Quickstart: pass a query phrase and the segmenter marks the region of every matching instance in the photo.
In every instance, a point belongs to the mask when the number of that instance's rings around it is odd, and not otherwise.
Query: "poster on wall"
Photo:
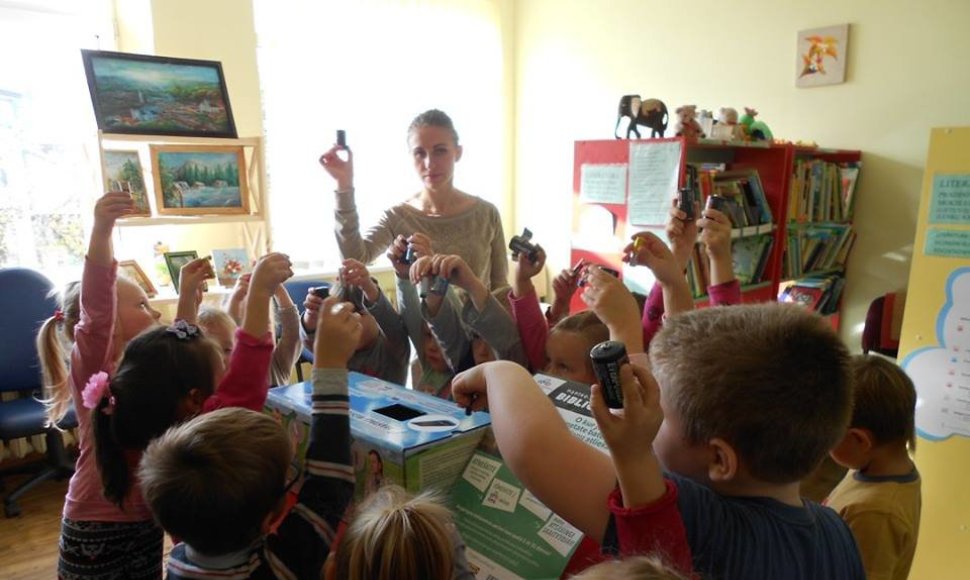
[[[933,224],[949,224],[970,225],[970,174],[935,174],[933,180],[930,202],[930,211],[928,223]]]
[[[946,301],[938,313],[936,327],[936,345],[924,347],[912,352],[902,361],[901,366],[913,380],[917,391],[915,426],[920,436],[933,440],[943,440],[953,435],[970,436],[970,266],[954,270],[948,278],[945,285]]]
[[[672,198],[677,193],[680,175],[681,159],[683,153],[680,140],[664,142],[630,142],[629,159],[629,224],[641,226],[663,226],[666,222]]]

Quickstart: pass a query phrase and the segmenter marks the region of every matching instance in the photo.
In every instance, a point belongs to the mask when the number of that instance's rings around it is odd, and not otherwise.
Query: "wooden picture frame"
[[[183,266],[188,263],[199,258],[198,252],[194,250],[189,251],[167,252],[163,254],[170,277],[177,295],[179,293],[180,271]]]
[[[148,297],[152,298],[157,295],[157,291],[152,282],[138,264],[135,260],[124,260],[119,263],[119,269],[126,277],[130,279],[143,289]]]
[[[98,127],[104,133],[236,138],[236,131],[221,63],[217,61],[177,58],[94,50],[82,50],[83,61]]]
[[[164,145],[150,145],[150,153],[154,177],[156,210],[159,215],[198,215],[227,214],[247,215],[250,211],[250,192],[248,186],[244,148],[240,146]]]
[[[104,191],[125,191],[130,193],[135,203],[135,212],[124,216],[125,218],[134,217],[151,217],[151,213],[140,156],[138,150],[124,150],[104,149],[103,154],[104,164],[103,162]]]

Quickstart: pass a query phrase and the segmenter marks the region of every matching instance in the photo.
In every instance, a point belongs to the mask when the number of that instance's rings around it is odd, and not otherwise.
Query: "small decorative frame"
[[[135,206],[135,213],[128,214],[124,217],[151,217],[151,211],[145,186],[144,174],[137,150],[104,150],[104,167],[105,191],[123,191],[131,193]]]
[[[849,24],[832,26],[800,31],[797,38],[796,71],[796,87],[809,87],[845,83]]]
[[[213,265],[216,276],[220,285],[227,287],[232,287],[241,275],[251,272],[252,268],[248,254],[245,249],[239,248],[237,249],[216,249],[212,250]]]
[[[199,258],[198,252],[194,250],[190,251],[170,252],[164,253],[164,257],[176,294],[179,290],[180,269],[186,264],[194,260]]]
[[[244,147],[238,146],[150,145],[150,153],[154,176],[157,214],[166,215],[248,214],[250,195],[247,180]]]
[[[157,293],[156,289],[151,281],[135,260],[126,260],[119,263],[119,267],[123,274],[141,287],[149,298],[153,298]]]

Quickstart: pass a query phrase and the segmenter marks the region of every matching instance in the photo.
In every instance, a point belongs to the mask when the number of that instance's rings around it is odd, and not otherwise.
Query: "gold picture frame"
[[[156,210],[159,215],[180,215],[184,216],[240,214],[245,215],[250,214],[250,193],[247,180],[244,148],[239,146],[167,145],[150,145],[150,153],[154,177]]]
[[[149,298],[154,298],[157,294],[157,290],[151,281],[135,260],[124,260],[119,263],[119,268],[123,274],[134,282],[144,290]]]

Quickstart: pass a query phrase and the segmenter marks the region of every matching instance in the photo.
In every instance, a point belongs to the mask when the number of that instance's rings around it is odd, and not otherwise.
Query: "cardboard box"
[[[451,402],[355,372],[349,372],[350,415],[358,498],[371,491],[384,482],[395,482],[413,493],[430,488],[448,490],[461,473],[491,423],[488,413],[478,412],[466,417],[464,410]],[[265,410],[278,418],[290,434],[297,451],[294,461],[294,475],[301,468],[308,440],[312,386],[307,382],[270,389]]]

